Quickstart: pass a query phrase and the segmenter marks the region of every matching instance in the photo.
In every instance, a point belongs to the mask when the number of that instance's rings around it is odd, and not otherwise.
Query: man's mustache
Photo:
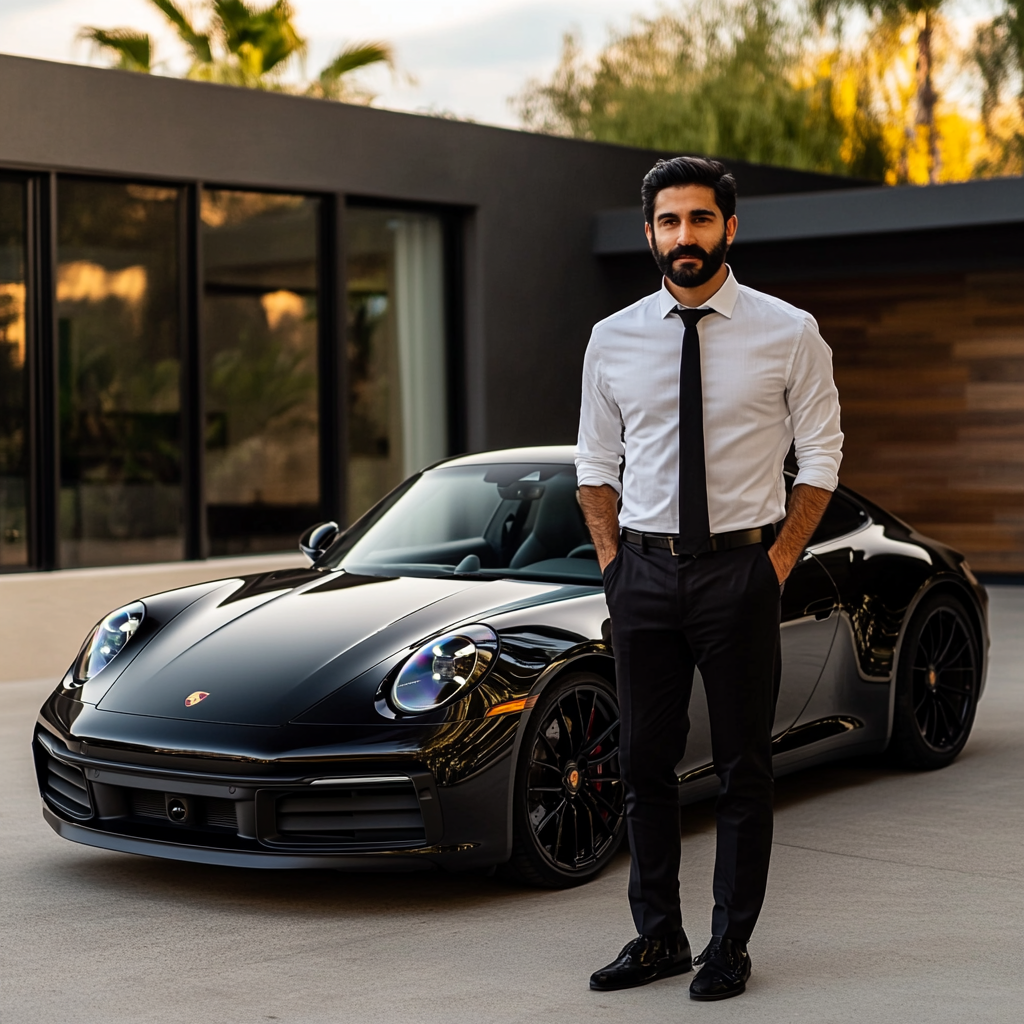
[[[703,260],[708,258],[708,252],[701,247],[696,245],[678,245],[663,257],[668,261],[671,262],[684,257],[691,257]]]

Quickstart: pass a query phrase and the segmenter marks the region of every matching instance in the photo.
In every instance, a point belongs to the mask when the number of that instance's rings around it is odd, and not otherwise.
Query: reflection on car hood
[[[397,578],[305,571],[229,581],[200,599],[156,634],[125,668],[97,704],[101,710],[183,720],[271,726],[280,725],[373,666],[453,624],[552,599],[558,591],[578,591],[561,585],[499,580]],[[199,693],[209,695],[186,706],[186,698]]]

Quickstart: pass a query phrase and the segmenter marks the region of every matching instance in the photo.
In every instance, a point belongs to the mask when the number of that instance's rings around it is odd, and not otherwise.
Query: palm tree
[[[192,63],[189,73],[189,78],[197,68],[212,65],[214,60],[210,34],[196,31],[188,15],[172,0],[149,0],[160,11],[175,30],[179,38],[191,55]]]
[[[810,0],[811,11],[821,25],[830,14],[839,15],[844,10],[855,6],[859,7],[869,15],[879,15],[891,24],[900,26],[911,24],[917,27],[916,109],[916,124],[924,129],[927,136],[929,177],[930,184],[938,181],[940,168],[939,139],[935,112],[938,96],[933,79],[934,53],[933,47],[936,24],[939,13],[946,0]]]
[[[294,11],[288,0],[277,0],[263,7],[244,0],[203,0],[206,14],[206,31],[199,29],[193,15],[175,0],[148,0],[166,19],[191,58],[187,78],[258,88],[291,91],[282,78],[291,63],[304,60],[308,45],[294,24]],[[353,43],[336,56],[305,89],[307,94],[329,99],[349,98],[356,95],[342,82],[343,77],[360,68],[381,62],[393,67],[392,51],[386,43]],[[152,73],[154,45],[149,34],[126,28],[108,29],[84,27],[78,35],[112,58],[112,67]]]
[[[342,50],[320,73],[317,80],[308,87],[307,94],[327,99],[340,100],[352,97],[353,93],[344,78],[358,69],[380,63],[394,69],[393,52],[389,44],[382,42],[362,42],[351,44]]]
[[[83,27],[78,34],[78,38],[90,42],[96,52],[105,52],[112,60],[111,66],[123,70],[151,73],[152,69],[152,42],[149,34],[125,28],[106,30],[94,27]]]
[[[228,56],[209,64],[212,79],[257,88],[273,86],[293,58],[303,58],[308,46],[293,23],[294,13],[287,0],[278,0],[265,8],[258,8],[241,0],[212,0],[213,23],[215,36]],[[162,7],[174,7],[172,0],[150,0]]]

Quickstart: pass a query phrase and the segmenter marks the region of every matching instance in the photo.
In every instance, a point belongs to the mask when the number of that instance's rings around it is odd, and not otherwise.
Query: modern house
[[[658,153],[228,87],[0,56],[0,567],[10,570],[144,562],[292,548],[300,529],[319,518],[351,521],[410,472],[455,452],[574,438],[582,356],[592,323],[658,286],[638,210],[638,184]],[[811,309],[834,350],[848,442],[843,479],[968,555],[976,569],[1024,572],[1024,181],[1012,180],[920,189],[867,189],[846,179],[735,163],[741,191],[739,238],[731,259],[739,278]]]

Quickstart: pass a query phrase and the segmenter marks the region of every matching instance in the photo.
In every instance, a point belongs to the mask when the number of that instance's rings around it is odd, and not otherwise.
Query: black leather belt
[[[645,549],[649,547],[667,549],[674,555],[691,554],[695,555],[704,553],[725,551],[749,545],[760,544],[767,546],[774,542],[776,535],[776,527],[772,524],[763,527],[710,535],[707,542],[699,551],[690,553],[678,550],[679,538],[677,536],[639,532],[625,528],[621,530],[621,539]]]

